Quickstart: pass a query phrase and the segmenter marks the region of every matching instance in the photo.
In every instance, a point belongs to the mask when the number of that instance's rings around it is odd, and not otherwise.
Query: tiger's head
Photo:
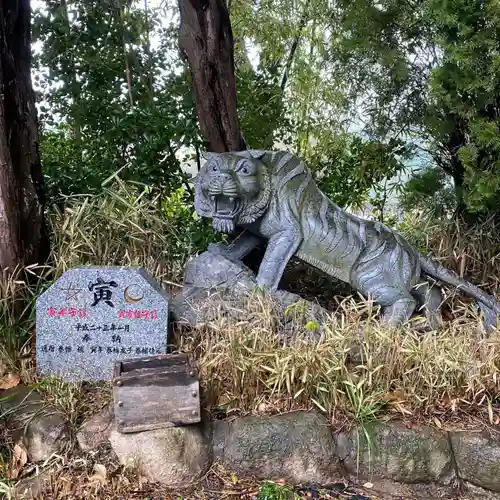
[[[211,217],[213,228],[219,232],[232,233],[237,225],[252,223],[263,216],[269,204],[271,195],[271,181],[267,166],[261,160],[265,153],[264,151],[246,151],[226,153],[206,153],[204,156],[206,160],[195,180],[195,210],[201,217]]]

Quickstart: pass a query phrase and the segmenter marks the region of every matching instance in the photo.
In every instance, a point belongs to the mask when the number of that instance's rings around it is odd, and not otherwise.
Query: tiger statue
[[[309,169],[301,158],[284,151],[247,150],[227,153],[206,153],[204,157],[206,161],[195,178],[195,211],[202,217],[212,218],[214,231],[232,234],[237,227],[244,229],[243,233],[228,245],[220,244],[211,245],[208,250],[220,253],[231,260],[240,260],[263,241],[267,241],[267,247],[256,278],[257,284],[271,292],[276,291],[287,263],[294,256],[347,284],[382,307],[381,321],[391,327],[399,327],[408,321],[418,306],[422,305],[430,327],[435,330],[442,324],[441,305],[441,289],[433,280],[438,280],[458,288],[476,300],[482,313],[485,327],[489,332],[495,329],[500,315],[500,306],[495,298],[441,265],[423,256],[399,234],[380,222],[360,218],[343,210],[326,197],[317,186]]]

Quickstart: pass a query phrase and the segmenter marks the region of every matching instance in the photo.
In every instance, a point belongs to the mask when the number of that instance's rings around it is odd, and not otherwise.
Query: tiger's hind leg
[[[427,319],[428,325],[432,330],[438,330],[442,325],[442,318],[441,309],[442,301],[441,288],[437,285],[422,277],[423,282],[418,284],[412,289],[411,293],[417,300],[420,306],[423,307],[424,313]]]
[[[382,322],[391,327],[400,327],[410,319],[417,305],[417,301],[411,294],[405,286],[405,284],[394,279],[394,277],[383,271],[379,273],[373,273],[367,277],[363,276],[351,276],[351,284],[365,296],[369,297],[376,303],[382,307],[381,323]]]

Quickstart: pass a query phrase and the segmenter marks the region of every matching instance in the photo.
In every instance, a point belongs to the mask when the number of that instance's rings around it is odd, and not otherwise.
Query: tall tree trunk
[[[237,151],[247,149],[240,130],[237,114],[237,103],[234,67],[233,36],[228,11],[224,0],[178,0],[180,15],[179,43],[181,51],[187,60],[191,70],[197,114],[201,131],[208,141],[210,151],[217,152]]]
[[[0,6],[0,267],[2,272],[9,274],[18,266],[45,262],[49,249],[43,214],[43,180],[38,148],[38,134],[35,103],[30,72],[31,59],[30,4],[29,0],[3,0]]]

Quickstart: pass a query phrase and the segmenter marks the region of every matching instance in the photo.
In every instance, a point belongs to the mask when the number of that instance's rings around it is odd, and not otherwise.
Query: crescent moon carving
[[[127,285],[124,290],[124,294],[123,294],[125,302],[130,303],[136,303],[142,300],[144,296],[144,294],[138,285]],[[135,287],[139,289],[142,293],[140,296],[135,296],[130,295],[129,290],[130,287]]]

